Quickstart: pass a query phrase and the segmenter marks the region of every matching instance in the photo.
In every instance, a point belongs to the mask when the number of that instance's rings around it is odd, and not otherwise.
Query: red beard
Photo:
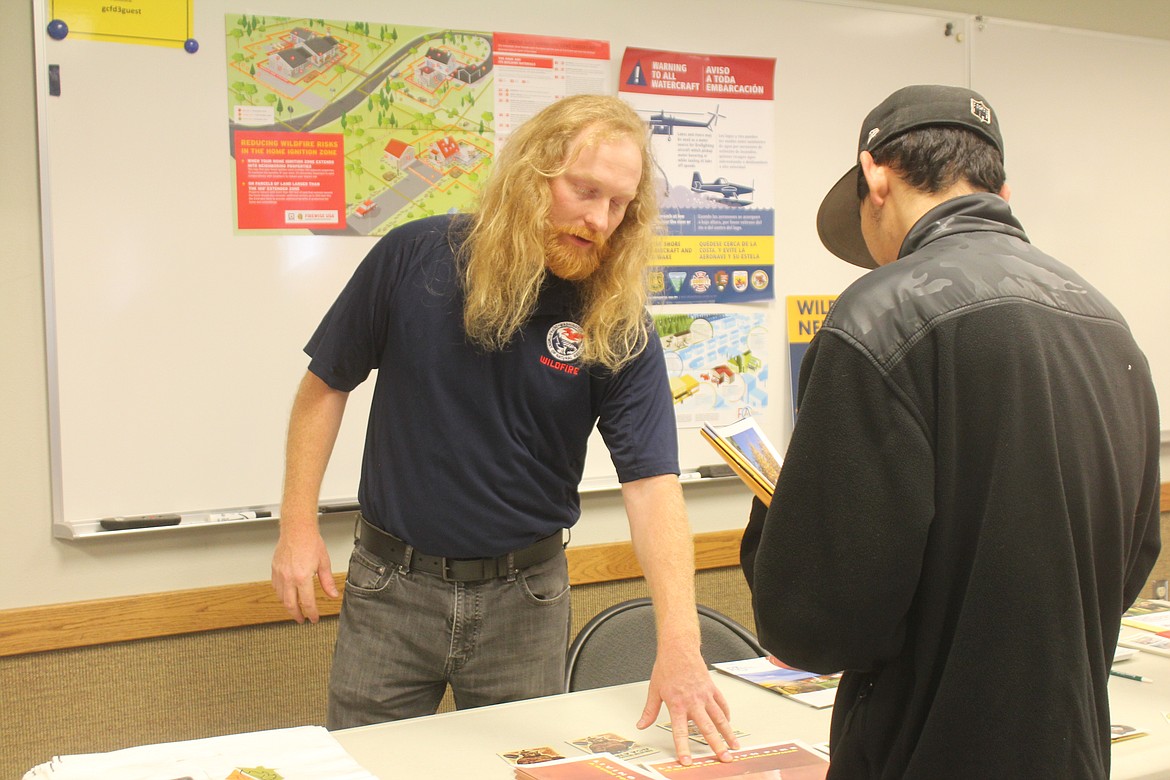
[[[546,255],[546,265],[552,274],[569,281],[581,281],[591,276],[601,265],[609,253],[609,247],[604,237],[600,234],[583,227],[566,227],[550,226],[545,243]],[[583,246],[562,236],[574,236],[589,240],[590,244]]]

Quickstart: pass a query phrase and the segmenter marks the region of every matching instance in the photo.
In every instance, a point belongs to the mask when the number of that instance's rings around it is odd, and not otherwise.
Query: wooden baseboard
[[[0,611],[0,657],[284,621],[289,619],[267,581]],[[642,576],[630,542],[570,547],[568,553],[571,583],[578,585],[634,578]],[[696,570],[737,565],[741,530],[730,530],[695,535]],[[328,599],[318,585],[318,597],[322,615],[337,615],[341,601]],[[1170,482],[1161,485],[1160,502],[1161,512],[1170,512]],[[340,589],[345,576],[337,573],[334,578]]]
[[[0,611],[0,657],[285,621],[290,619],[267,581],[131,596]],[[567,551],[571,583],[577,585],[642,577],[630,542],[570,547]],[[696,570],[737,565],[741,530],[730,530],[695,535]],[[341,601],[327,598],[318,583],[317,594],[323,616],[337,615]],[[339,589],[344,585],[344,574],[333,575]]]

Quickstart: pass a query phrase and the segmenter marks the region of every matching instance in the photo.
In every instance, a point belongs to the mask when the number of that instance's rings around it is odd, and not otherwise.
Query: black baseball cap
[[[933,85],[913,85],[897,90],[870,112],[862,125],[856,158],[863,151],[872,151],[886,142],[906,132],[920,127],[940,125],[963,127],[974,131],[994,145],[1003,158],[1003,144],[998,118],[984,98],[974,91],[960,87]],[[824,198],[817,215],[817,231],[824,246],[837,257],[864,268],[876,268],[877,264],[869,252],[861,232],[857,182],[859,165],[855,164],[832,188]]]

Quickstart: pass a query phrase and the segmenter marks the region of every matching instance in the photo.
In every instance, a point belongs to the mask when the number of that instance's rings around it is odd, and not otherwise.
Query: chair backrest
[[[637,598],[611,606],[599,613],[584,626],[570,646],[567,658],[565,692],[649,680],[657,649],[653,609],[649,598]],[[767,654],[750,631],[722,613],[702,605],[698,605],[702,655],[708,664],[759,657]]]

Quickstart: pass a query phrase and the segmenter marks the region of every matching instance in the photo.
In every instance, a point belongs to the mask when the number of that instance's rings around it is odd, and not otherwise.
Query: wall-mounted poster
[[[564,95],[596,91],[605,83],[609,54],[608,42],[320,18],[227,14],[226,21],[229,124],[234,161],[236,229],[378,237],[401,223],[422,217],[469,209],[490,172],[494,152],[512,127]]]
[[[497,32],[493,35],[496,91],[496,131],[498,144],[503,147],[512,130],[546,106],[568,95],[606,93],[608,86],[610,49],[608,41],[529,35]]]
[[[654,315],[654,323],[663,346],[672,394],[674,398],[677,424],[681,428],[701,427],[705,424],[723,425],[752,414],[759,415],[766,409],[768,400],[768,333],[767,314],[761,313],[660,313]]]
[[[742,303],[774,298],[773,86],[775,59],[694,54],[631,48],[625,51],[620,72],[619,92],[648,120],[657,167],[663,230],[657,266],[651,270],[648,282],[652,301],[659,303],[707,302]]]

